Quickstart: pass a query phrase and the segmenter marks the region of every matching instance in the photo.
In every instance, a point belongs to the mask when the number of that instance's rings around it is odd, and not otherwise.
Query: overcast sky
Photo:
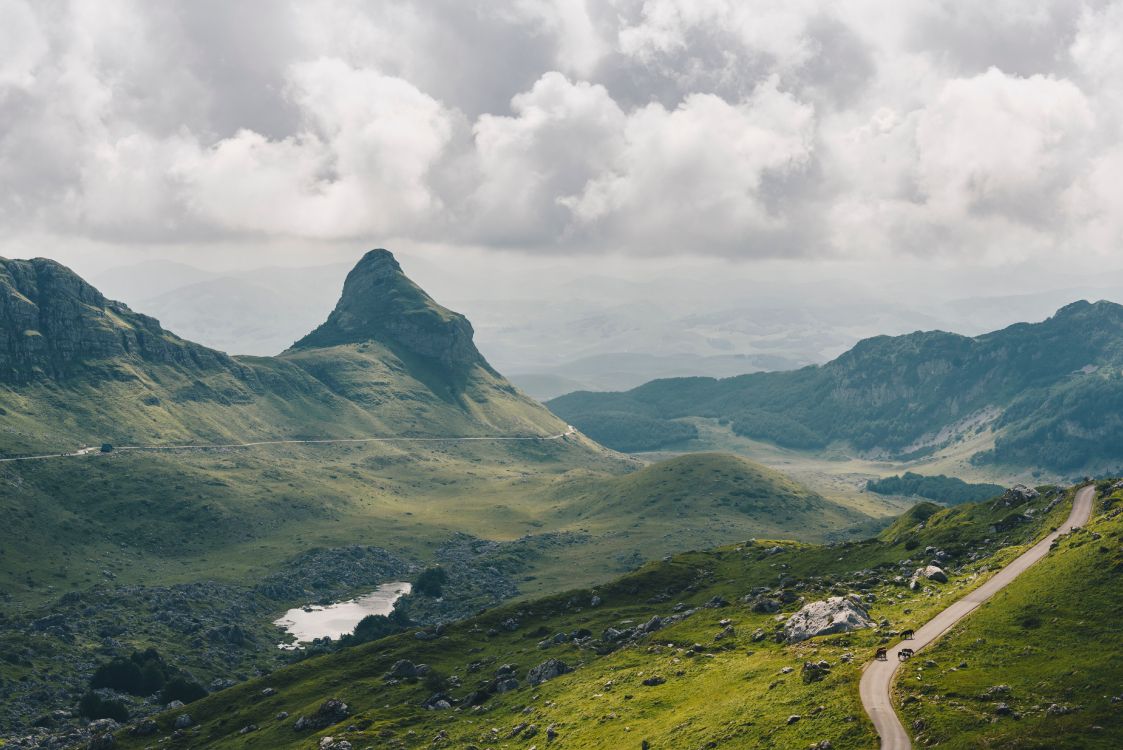
[[[862,275],[899,270],[955,286],[964,269],[1035,269],[1044,275],[1117,267],[1123,224],[1123,81],[1123,3],[1028,0],[841,0],[837,2],[701,0],[582,0],[294,2],[0,0],[0,253],[9,257],[50,255],[87,272],[149,257],[173,258],[204,267],[337,262],[379,245],[462,264],[481,279],[494,264],[623,268],[705,257],[699,272],[726,267],[718,259],[800,274]]]

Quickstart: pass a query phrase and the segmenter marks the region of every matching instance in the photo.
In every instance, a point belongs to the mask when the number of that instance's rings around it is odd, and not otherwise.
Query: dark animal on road
[[[887,660],[887,649],[883,647],[877,649],[875,655],[875,660]]]
[[[898,659],[903,662],[909,660],[915,653],[913,649],[907,648],[903,648],[898,653]]]
[[[902,640],[912,640],[914,636],[914,630],[908,629],[901,632],[900,636]]]

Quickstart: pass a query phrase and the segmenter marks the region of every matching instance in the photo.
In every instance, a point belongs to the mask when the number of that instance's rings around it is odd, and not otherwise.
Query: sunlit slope
[[[1123,601],[1120,597],[1120,577],[1123,573],[1123,514],[1123,491],[1112,491],[1104,482],[1089,524],[1061,541],[1052,552],[924,653],[925,662],[903,669],[896,684],[907,726],[914,727],[919,744],[953,748],[1079,748],[1113,750],[1123,745]]]
[[[824,546],[758,541],[674,556],[604,585],[504,607],[419,638],[412,632],[310,660],[207,698],[187,709],[197,724],[188,734],[199,748],[301,748],[316,745],[324,735],[356,745],[381,744],[399,748],[460,747],[524,748],[545,743],[551,726],[559,748],[672,747],[805,748],[827,741],[838,750],[865,750],[877,743],[856,691],[862,665],[879,645],[905,628],[914,628],[979,583],[1067,515],[1072,492],[1050,491],[1018,507],[1027,518],[1001,535],[992,531],[1012,510],[998,501],[943,510],[926,506],[877,539]],[[852,594],[864,600],[876,627],[789,644],[773,637],[805,602]],[[911,571],[927,546],[942,551],[949,582],[911,588],[893,580],[900,571]],[[344,700],[350,713],[313,730],[293,729],[299,716],[312,716],[329,697]],[[527,684],[528,671],[554,657],[572,670],[538,685]],[[387,675],[399,659],[432,667],[428,677],[392,679]],[[512,669],[519,686],[497,692],[496,672]],[[828,663],[820,679],[804,679],[804,663]],[[161,737],[179,710],[157,717]],[[131,739],[119,732],[125,748],[140,747],[153,740]],[[436,694],[453,707],[428,710]],[[1099,648],[1117,650],[1117,644],[1104,641]]]
[[[699,522],[709,518],[740,521],[746,528],[755,527],[761,535],[796,533],[805,540],[826,532],[869,520],[867,516],[837,503],[827,500],[779,473],[743,458],[727,454],[705,453],[684,455],[654,464],[634,473],[606,480],[572,484],[564,489],[569,504],[563,516],[591,523],[614,517],[629,517],[639,521],[658,520],[681,526]]]

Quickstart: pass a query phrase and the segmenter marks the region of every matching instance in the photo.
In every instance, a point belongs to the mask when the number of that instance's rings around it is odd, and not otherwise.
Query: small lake
[[[312,606],[290,609],[280,618],[274,621],[275,625],[284,629],[299,642],[309,642],[314,639],[325,637],[336,639],[345,634],[351,633],[358,622],[368,615],[389,615],[400,596],[410,593],[411,584],[407,582],[390,582],[382,585],[375,591],[354,599],[325,606]],[[293,644],[280,644],[280,648],[293,648]]]

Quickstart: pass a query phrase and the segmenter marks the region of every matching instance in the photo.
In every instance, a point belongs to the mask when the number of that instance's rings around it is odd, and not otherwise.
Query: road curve
[[[881,740],[881,750],[912,750],[910,737],[893,708],[890,693],[894,676],[901,664],[898,660],[898,652],[903,647],[919,650],[930,644],[1047,554],[1053,541],[1059,536],[1083,525],[1090,516],[1095,485],[1088,485],[1077,491],[1069,517],[1062,525],[1009,564],[983,584],[942,611],[926,624],[917,630],[912,640],[899,643],[888,649],[888,661],[874,661],[867,665],[860,682],[860,696],[864,709],[870,717]]]

